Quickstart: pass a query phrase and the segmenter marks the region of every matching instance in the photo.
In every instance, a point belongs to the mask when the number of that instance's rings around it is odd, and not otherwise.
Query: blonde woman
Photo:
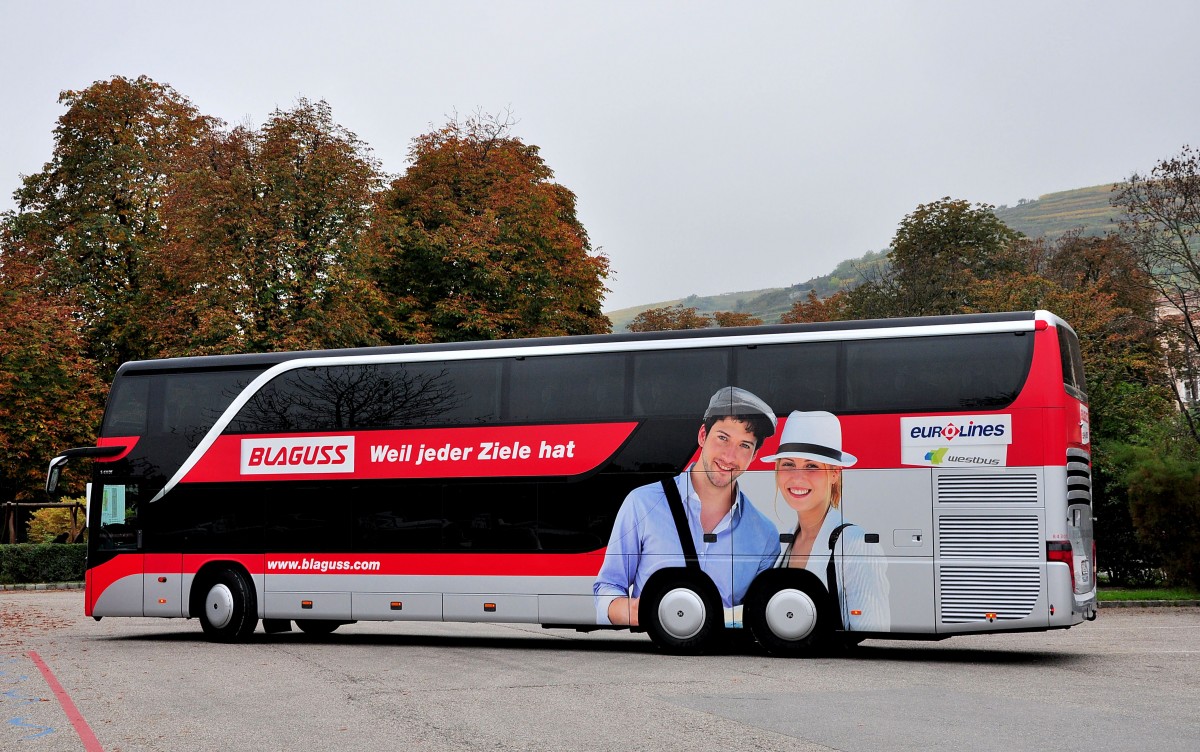
[[[845,520],[842,513],[842,469],[856,464],[857,458],[843,451],[840,421],[834,414],[823,411],[794,411],[788,417],[782,431],[778,452],[761,460],[775,463],[776,499],[782,498],[796,514],[797,522],[791,542],[787,544],[776,563],[777,567],[804,568],[816,575],[829,589],[835,583],[842,628],[848,631],[865,632],[888,632],[891,627],[886,557],[879,543],[867,543],[864,529]]]

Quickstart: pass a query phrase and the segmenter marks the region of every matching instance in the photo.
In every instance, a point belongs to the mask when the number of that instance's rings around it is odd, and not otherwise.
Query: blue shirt
[[[598,624],[609,624],[608,607],[615,597],[639,597],[651,574],[665,567],[684,567],[685,563],[677,529],[661,484],[655,483],[634,489],[626,498],[618,511],[603,563],[594,586]],[[778,530],[773,522],[751,504],[739,489],[732,508],[713,530],[717,540],[706,544],[701,523],[701,504],[692,487],[689,471],[674,478],[680,492],[701,568],[716,584],[725,610],[740,605],[750,584],[759,572],[772,567],[780,551]]]

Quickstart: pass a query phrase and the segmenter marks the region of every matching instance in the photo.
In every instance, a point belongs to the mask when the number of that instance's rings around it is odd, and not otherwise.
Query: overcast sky
[[[11,210],[21,175],[38,171],[51,155],[58,93],[113,76],[147,75],[189,97],[203,114],[260,126],[273,109],[291,107],[299,96],[329,101],[336,119],[370,145],[388,172],[403,172],[411,139],[456,112],[513,110],[516,136],[539,147],[559,182],[575,192],[592,243],[612,259],[606,310],[675,298],[788,285],[831,271],[839,261],[886,247],[901,219],[918,205],[944,196],[997,204],[1121,179],[1199,141],[1200,2],[774,2],[713,4],[694,2],[202,2],[5,2],[0,3],[0,210]]]

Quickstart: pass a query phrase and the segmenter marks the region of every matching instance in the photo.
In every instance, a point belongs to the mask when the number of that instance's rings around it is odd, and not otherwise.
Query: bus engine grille
[[[1039,500],[1038,475],[1031,473],[991,475],[944,474],[937,477],[937,500],[939,504],[1037,504]]]
[[[1039,567],[1011,567],[985,568],[950,566],[942,566],[939,571],[940,619],[942,623],[955,624],[989,621],[1004,621],[1021,619],[1030,616],[1039,596],[1041,575]]]
[[[941,558],[976,559],[1014,558],[1040,560],[1044,553],[1039,530],[1039,521],[1036,515],[1002,515],[989,516],[967,515],[942,515],[938,521],[938,554]]]

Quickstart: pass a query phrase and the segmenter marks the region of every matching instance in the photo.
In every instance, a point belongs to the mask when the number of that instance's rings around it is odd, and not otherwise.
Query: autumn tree
[[[25,178],[15,194],[18,212],[8,220],[12,246],[5,253],[21,252],[36,270],[42,292],[56,298],[80,319],[86,349],[107,376],[123,361],[153,355],[147,330],[158,317],[149,288],[149,279],[160,254],[167,229],[161,206],[177,154],[206,135],[215,124],[175,90],[143,76],[133,80],[122,77],[97,82],[84,90],[63,92],[58,100],[68,108],[56,126],[53,156],[40,172]]]
[[[713,325],[713,319],[710,315],[700,313],[696,307],[686,306],[682,304],[650,308],[639,313],[632,319],[627,328],[632,332],[644,332],[682,330],[707,328]]]
[[[409,153],[411,166],[381,197],[373,241],[380,260],[376,276],[390,304],[393,340],[412,342],[449,341],[608,332],[612,326],[600,309],[610,265],[606,257],[592,252],[587,234],[576,214],[576,195],[556,182],[537,148],[512,135],[508,119],[477,115],[463,122],[456,118],[439,129],[416,138]]]
[[[101,413],[103,386],[86,356],[71,310],[37,290],[37,270],[25,264],[7,231],[0,233],[0,244],[5,252],[0,258],[0,331],[0,501],[39,500],[47,461],[64,448],[92,443]]]
[[[352,346],[379,344],[385,303],[369,276],[372,268],[363,239],[377,191],[382,188],[382,171],[364,143],[334,120],[329,104],[302,99],[290,110],[275,110],[261,130],[240,127],[227,132],[212,132],[181,154],[177,173],[166,194],[165,211],[172,219],[167,262],[160,270],[161,294],[170,313],[158,331],[160,349],[163,354],[252,351]]]
[[[845,320],[852,317],[848,304],[848,294],[841,291],[836,292],[824,299],[818,297],[815,290],[810,290],[807,296],[794,302],[789,310],[783,313],[781,317],[781,323],[813,323]]]
[[[763,319],[747,312],[717,311],[712,314],[712,317],[717,326],[722,328],[731,327],[756,326],[764,324]]]
[[[1119,237],[1085,237],[1070,233],[1054,242],[1038,241],[1021,244],[1027,259],[1024,271],[980,283],[972,295],[978,311],[1047,309],[1065,318],[1078,334],[1084,362],[1091,426],[1092,502],[1098,522],[1096,536],[1106,569],[1116,581],[1131,583],[1147,582],[1161,565],[1161,553],[1138,539],[1128,477],[1141,456],[1127,445],[1157,443],[1163,427],[1172,423],[1174,413],[1168,391],[1163,384],[1161,360],[1153,320],[1154,296],[1139,269],[1133,249]]]
[[[991,205],[975,204],[947,197],[919,207],[903,219],[892,241],[889,268],[851,291],[847,302],[854,318],[876,318],[952,314],[973,308],[972,293],[977,281],[999,278],[1022,268],[1023,258],[1016,244],[1021,235],[1007,227],[994,213]]]

